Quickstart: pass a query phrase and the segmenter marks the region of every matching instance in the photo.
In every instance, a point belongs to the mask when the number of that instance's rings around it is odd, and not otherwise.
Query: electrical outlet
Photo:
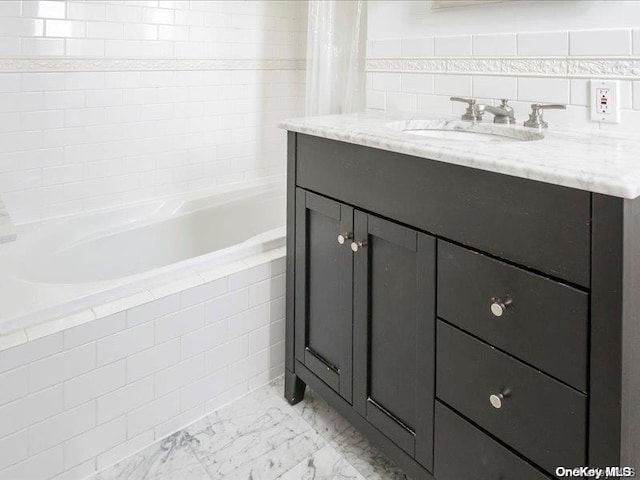
[[[608,88],[596,88],[596,110],[599,115],[608,115],[610,111],[611,107],[611,90]]]
[[[610,123],[620,123],[620,119],[619,96],[618,97],[619,86],[618,81],[610,80],[591,80],[590,85],[591,120],[594,121]]]

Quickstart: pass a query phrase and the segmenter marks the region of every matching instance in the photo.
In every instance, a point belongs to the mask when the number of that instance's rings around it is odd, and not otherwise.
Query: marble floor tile
[[[91,478],[97,480],[209,480],[210,478],[206,471],[189,446],[190,438],[182,431],[174,434],[102,472]]]
[[[357,470],[342,457],[338,453],[333,447],[327,445],[317,451],[280,477],[279,480],[367,480]]]
[[[331,407],[314,392],[307,390],[304,400],[292,408],[283,397],[283,382],[281,378],[195,422],[181,431],[155,444],[93,477],[92,480],[349,480],[407,480],[406,476]]]
[[[304,400],[293,407],[301,416],[307,422],[328,441],[333,439],[350,427],[350,423],[335,410],[327,404],[327,402],[310,389],[306,389]]]
[[[271,480],[291,469],[304,459],[325,445],[326,441],[289,406],[280,395],[264,393],[270,389],[266,389],[252,398],[245,398],[222,409],[186,428],[191,440],[189,444],[213,480],[224,479]]]
[[[381,452],[372,444],[357,430],[353,427],[350,427],[328,443],[348,462],[356,468],[356,470],[368,480],[409,480],[402,470],[397,467]]]

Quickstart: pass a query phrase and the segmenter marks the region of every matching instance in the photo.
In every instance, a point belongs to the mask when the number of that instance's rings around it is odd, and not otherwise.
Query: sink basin
[[[490,123],[474,123],[457,120],[408,120],[387,124],[390,128],[413,135],[420,136],[442,141],[494,142],[514,142],[539,140],[544,138],[544,133],[513,125],[498,125]]]

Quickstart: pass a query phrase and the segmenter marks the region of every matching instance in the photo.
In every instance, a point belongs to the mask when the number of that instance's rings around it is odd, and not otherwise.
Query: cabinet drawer
[[[435,477],[439,480],[547,480],[551,478],[534,467],[475,427],[441,403],[436,401],[435,410]]]
[[[547,471],[552,473],[558,465],[584,465],[586,461],[586,396],[457,329],[439,320],[437,330],[436,396],[450,406]]]
[[[444,241],[438,241],[438,316],[545,372],[583,391],[587,390],[588,326],[588,313],[589,297],[587,293]]]
[[[590,278],[590,196],[588,192],[416,157],[301,134],[297,134],[296,155],[296,181],[297,185],[420,229],[573,282],[588,287]]]

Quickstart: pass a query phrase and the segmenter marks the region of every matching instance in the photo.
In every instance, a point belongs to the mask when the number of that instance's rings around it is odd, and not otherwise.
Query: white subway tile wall
[[[533,102],[539,102],[569,104],[569,94],[570,82],[568,79],[548,78],[534,78],[522,77],[518,79],[518,100]]]
[[[532,32],[528,33],[517,33],[517,54],[523,56],[565,56],[569,54],[569,32]]]
[[[640,127],[640,82],[626,76],[619,79],[619,92],[622,123],[602,125],[590,121],[589,108],[589,79],[605,75],[617,75],[616,71],[598,67],[602,60],[625,60],[636,61],[640,51],[640,30],[625,29],[524,32],[414,38],[389,38],[368,40],[367,57],[373,60],[367,73],[367,110],[406,111],[426,115],[460,115],[465,106],[448,101],[450,96],[472,96],[481,101],[496,104],[502,98],[509,98],[519,121],[528,119],[531,102],[567,103],[567,110],[549,111],[544,115],[552,126],[582,129],[632,132]],[[593,76],[570,77],[559,72],[571,70],[566,61],[587,61],[582,72],[594,71]],[[396,51],[399,43],[402,53],[391,58],[398,61],[390,68],[380,68],[376,59],[388,59],[388,55],[376,55],[381,51],[387,53]],[[538,59],[550,62],[548,70],[543,70]],[[425,59],[423,63],[412,64],[413,59]],[[501,66],[509,63],[508,70]]]
[[[472,91],[472,77],[465,75],[453,75],[455,76],[440,74],[434,75],[435,81],[435,92],[437,95],[456,96],[462,96],[467,97],[471,95]]]
[[[304,1],[195,1],[27,0],[1,0],[0,5],[0,193],[16,224],[86,211],[284,172],[286,141],[276,126],[278,120],[301,114],[303,90],[299,59],[304,58],[306,11]],[[10,62],[13,57],[39,59],[54,57],[79,60],[82,64],[52,72],[3,71],[3,61]],[[112,66],[105,71],[99,62],[116,58],[144,61],[169,59],[192,60],[186,70],[171,65],[159,71],[124,71],[135,69],[135,61],[122,71]],[[230,61],[214,70],[196,69],[200,59]],[[290,61],[286,66],[264,66],[259,62]],[[242,61],[256,61],[256,65],[237,66]],[[84,65],[101,71],[81,71]]]
[[[114,315],[106,317],[0,352],[0,462],[0,479],[31,478],[49,479],[64,473],[60,478],[81,478],[106,467],[281,374],[284,369],[284,257],[248,269]]]
[[[401,54],[403,45],[400,39],[395,40],[390,40],[372,41],[371,45],[373,56],[378,57],[399,57]]]
[[[474,35],[472,39],[474,56],[511,56],[516,55],[517,46],[516,45],[516,34],[494,34],[490,35]]]
[[[434,93],[434,75],[415,73],[417,74],[405,73],[402,76],[402,91],[408,93],[415,93],[430,94]]]
[[[0,35],[5,54],[15,56],[35,55],[76,55],[75,51],[103,51],[102,57],[110,50],[121,51],[125,57],[181,57],[206,58],[300,58],[299,37],[300,15],[307,13],[299,2],[283,0],[267,1],[237,1],[233,0],[205,1],[184,0],[173,2],[154,0],[138,3],[128,0],[3,0],[0,4]]]
[[[427,38],[410,38],[402,39],[401,48],[403,57],[429,57],[434,55],[434,37],[429,37]]]
[[[435,56],[466,56],[472,54],[472,38],[469,34],[462,36],[453,36],[435,37]]]
[[[517,99],[517,79],[512,77],[490,76],[477,76],[473,78],[472,85],[472,93],[474,98],[500,98]]]
[[[632,95],[633,109],[636,110],[640,110],[640,81],[635,81],[633,82],[632,83]]]
[[[630,55],[632,51],[632,30],[624,29],[626,30],[607,30],[585,31],[578,31],[570,32],[570,55],[611,55],[615,56],[620,55]]]

